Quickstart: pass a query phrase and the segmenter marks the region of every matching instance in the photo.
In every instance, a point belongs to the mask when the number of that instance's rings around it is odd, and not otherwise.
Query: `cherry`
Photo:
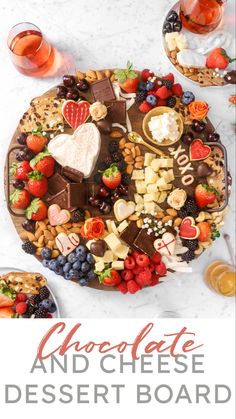
[[[24,189],[25,185],[26,184],[22,181],[18,179],[16,179],[15,181],[14,179],[13,186],[17,189]]]
[[[120,195],[124,195],[127,196],[128,194],[128,187],[122,184],[120,184],[117,188],[118,192]]]
[[[59,86],[57,86],[57,97],[60,98],[65,98],[68,91],[66,87],[61,85]]]
[[[70,89],[69,89],[66,95],[66,99],[68,100],[72,100],[77,101],[79,99],[80,95],[77,89],[76,88],[72,88]]]
[[[89,202],[92,207],[99,207],[101,204],[101,200],[100,202],[99,196],[98,198],[95,194],[95,196],[92,196],[89,198]]]
[[[73,87],[75,84],[75,77],[72,75],[64,75],[63,78],[63,83],[65,87]]]
[[[34,153],[29,149],[26,147],[20,150],[16,153],[16,159],[17,161],[21,161],[25,160],[29,161],[34,157]]]
[[[192,122],[192,128],[195,132],[199,133],[205,130],[206,124],[202,121],[201,121],[194,119]]]
[[[191,144],[194,138],[194,136],[192,132],[188,132],[183,134],[181,139],[184,144],[189,145]]]
[[[22,225],[23,228],[27,231],[34,233],[35,231],[35,221],[31,220],[25,220]]]
[[[17,142],[22,145],[26,145],[27,135],[26,133],[21,133],[17,138]]]
[[[219,142],[220,140],[220,135],[216,132],[212,132],[214,133],[209,133],[207,137],[207,141],[212,142]]]
[[[99,189],[98,193],[99,197],[106,198],[109,196],[110,196],[110,190],[105,186],[101,186]]]
[[[84,92],[88,90],[89,88],[89,84],[86,79],[82,79],[81,81],[80,79],[76,85],[77,89]]]
[[[120,200],[120,194],[117,192],[115,192],[111,197],[111,202],[114,204],[119,198]]]
[[[103,201],[99,209],[101,213],[103,213],[105,215],[110,213],[112,208],[110,204],[104,201],[104,203]]]

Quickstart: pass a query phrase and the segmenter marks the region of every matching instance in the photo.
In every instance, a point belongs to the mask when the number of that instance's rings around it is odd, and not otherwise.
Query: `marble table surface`
[[[203,280],[203,270],[214,259],[221,258],[229,262],[228,250],[222,237],[198,260],[193,263],[193,274],[174,275],[167,282],[136,294],[124,296],[115,292],[103,292],[81,287],[58,276],[43,268],[39,262],[21,250],[21,244],[7,211],[3,188],[3,170],[5,157],[9,142],[19,119],[33,97],[39,95],[60,81],[60,76],[42,79],[24,77],[16,71],[10,60],[6,44],[7,35],[10,28],[15,24],[22,21],[29,21],[37,24],[59,50],[67,54],[67,69],[61,69],[61,74],[78,68],[83,69],[106,68],[126,65],[127,59],[132,60],[136,68],[148,67],[163,73],[169,72],[171,67],[163,55],[161,44],[161,25],[164,14],[174,2],[166,0],[149,0],[139,1],[121,0],[117,2],[106,0],[99,2],[95,0],[48,0],[40,3],[36,0],[1,0],[0,5],[0,122],[0,265],[42,272],[46,275],[60,305],[63,317],[103,318],[110,317],[133,317],[146,318],[163,316],[163,312],[174,311],[179,317],[205,318],[234,317],[234,299],[220,296],[208,289]],[[227,100],[234,87],[200,89],[195,85],[176,74],[176,78],[183,83],[185,90],[192,90],[197,97],[208,101],[210,108],[209,116],[221,134],[223,142],[227,148],[230,168],[234,179],[235,175],[235,109],[229,107]],[[223,232],[229,233],[234,244],[235,224],[235,214],[234,201],[235,191],[234,187]],[[234,0],[228,0],[228,7],[232,7]]]

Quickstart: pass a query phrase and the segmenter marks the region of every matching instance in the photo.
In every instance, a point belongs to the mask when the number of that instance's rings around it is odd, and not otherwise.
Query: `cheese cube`
[[[101,272],[105,269],[105,265],[104,261],[100,261],[96,263],[95,266],[95,271]]]
[[[119,258],[121,259],[125,259],[127,256],[129,251],[129,247],[125,245],[121,244],[114,250],[115,255]]]
[[[112,263],[111,267],[116,270],[123,270],[124,268],[124,261],[116,261],[112,262]]]
[[[150,166],[153,159],[155,159],[156,155],[151,153],[145,153],[144,166]]]
[[[141,213],[142,212],[144,207],[143,204],[137,204],[135,208],[135,211]]]
[[[152,184],[156,182],[158,178],[158,176],[153,170],[151,167],[146,167],[145,170],[145,182],[148,186],[148,184]]]
[[[133,170],[131,179],[134,180],[144,180],[144,170]]]
[[[161,191],[171,190],[172,188],[172,184],[167,184],[163,186],[160,186],[159,189]]]
[[[128,223],[125,219],[124,221],[122,221],[119,225],[117,229],[118,232],[121,233],[127,228],[129,224]]]
[[[106,228],[107,226],[108,233],[112,233],[111,222],[112,221],[108,219],[107,221],[106,219]]]
[[[160,193],[160,195],[157,202],[159,203],[163,203],[166,199],[167,197],[167,193],[163,191]]]
[[[105,241],[110,249],[114,251],[115,249],[121,245],[121,241],[118,238],[114,233],[112,233],[110,234],[104,238]]]
[[[148,194],[154,192],[158,193],[156,192],[158,192],[158,188],[156,184],[151,184],[147,185],[147,192]]]
[[[155,202],[146,202],[144,205],[144,209],[147,214],[151,214],[157,212],[157,204],[156,206]]]
[[[161,165],[158,167],[163,168],[173,168],[173,159],[169,158],[165,158],[161,159],[155,159],[160,161],[159,162],[158,164]]]
[[[169,169],[167,172],[168,174],[169,182],[172,182],[175,178],[174,174],[173,169]]]
[[[161,159],[156,159],[152,160],[151,164],[151,168],[156,172],[158,172],[159,168],[160,170],[161,164]]]
[[[134,200],[136,204],[141,204],[145,201],[143,201],[143,197],[136,193],[134,195]]]
[[[119,233],[117,229],[116,225],[114,221],[111,221],[111,228],[113,233],[117,236],[119,236]]]
[[[109,263],[113,262],[114,258],[113,251],[111,250],[107,250],[103,256],[102,259],[104,262],[105,263]]]
[[[135,181],[135,185],[137,193],[140,194],[145,194],[147,191],[146,183],[143,181]]]
[[[164,187],[168,184],[167,183],[164,178],[165,177],[162,177],[158,179],[156,183],[156,185],[159,187],[157,188]]]
[[[158,193],[154,192],[147,194],[144,195],[144,203],[148,202],[157,201],[158,197]]]

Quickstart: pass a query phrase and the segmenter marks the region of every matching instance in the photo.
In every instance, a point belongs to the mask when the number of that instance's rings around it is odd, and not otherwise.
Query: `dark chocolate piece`
[[[236,70],[233,70],[229,72],[224,76],[224,79],[227,83],[232,84],[236,84]]]
[[[113,123],[117,123],[124,124],[126,123],[126,101],[124,100],[118,100],[120,101],[114,100],[116,101],[106,101],[105,103],[107,107],[108,112],[108,116]]]
[[[91,243],[90,248],[91,253],[96,256],[99,257],[103,257],[107,248],[107,245],[105,241],[103,240],[96,240],[95,242]]]
[[[111,130],[112,124],[111,122],[105,119],[103,120],[101,120],[97,122],[97,127],[101,133],[106,134],[110,134]]]
[[[83,173],[75,169],[68,166],[66,166],[62,168],[62,175],[66,176],[69,180],[73,182],[80,183],[83,181],[84,175]]]
[[[83,207],[88,201],[88,184],[82,183],[69,183],[67,187],[68,197],[68,206],[69,208],[74,207],[78,208],[79,207]]]
[[[106,79],[100,80],[95,82],[90,85],[92,96],[95,101],[105,102],[106,101],[111,101],[116,99],[114,91],[112,85],[111,80],[108,78],[104,78]]]
[[[55,195],[61,192],[67,188],[68,182],[60,173],[55,173],[53,176],[48,179],[48,193],[52,195]]]
[[[206,163],[205,162],[201,162],[201,164],[200,162],[197,168],[197,176],[200,178],[204,178],[211,175],[213,172],[213,171],[210,166]]]
[[[55,204],[59,205],[61,209],[70,209],[68,206],[68,194],[67,190],[64,190],[54,195],[51,195],[45,198],[45,199],[49,206],[50,205]]]
[[[152,257],[155,253],[154,243],[156,239],[156,237],[153,233],[149,235],[147,233],[147,229],[141,229],[139,233],[134,242],[135,246],[140,250],[146,254],[150,257]]]
[[[129,246],[135,249],[137,249],[135,245],[134,246],[134,242],[140,231],[140,230],[137,226],[136,222],[132,221],[126,229],[121,233],[120,238]]]

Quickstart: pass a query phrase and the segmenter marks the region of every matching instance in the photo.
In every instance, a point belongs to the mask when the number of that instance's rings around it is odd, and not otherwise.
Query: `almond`
[[[141,150],[140,150],[139,146],[135,146],[135,148],[136,156],[140,156],[141,154]]]
[[[52,258],[57,258],[59,255],[59,251],[54,249],[52,252]]]
[[[44,237],[45,236],[41,235],[38,240],[38,242],[40,245],[44,245]]]
[[[80,80],[84,79],[85,78],[85,74],[78,70],[76,73],[76,77]]]
[[[104,73],[107,78],[111,77],[112,73],[111,70],[108,69],[104,71]]]
[[[58,234],[59,233],[66,233],[66,229],[62,226],[56,226],[55,228]]]
[[[104,77],[104,73],[101,71],[96,71],[96,74],[97,80],[102,80]]]
[[[143,222],[142,218],[141,220],[140,218],[139,221],[138,219],[136,223],[138,228],[142,228]]]
[[[167,223],[169,221],[173,219],[173,217],[169,215],[167,215],[163,217],[162,220],[163,223]]]
[[[130,215],[128,219],[131,221],[137,221],[139,218],[139,216],[135,214],[132,214],[131,217]]]
[[[164,212],[160,211],[158,211],[156,215],[157,220],[158,219],[162,219],[164,216]]]
[[[142,169],[143,165],[143,162],[135,162],[134,167],[137,169]]]
[[[125,147],[124,152],[126,155],[130,155],[131,154],[131,150],[127,148],[126,149]]]
[[[44,236],[47,241],[51,240],[55,239],[54,238],[50,231],[46,230],[44,232]]]
[[[135,148],[134,147],[131,149],[131,153],[134,159],[136,156]]]
[[[181,222],[182,224],[182,219],[179,217],[175,219],[174,222],[174,226],[176,227],[180,226]]]
[[[178,214],[176,210],[171,208],[168,208],[166,211],[167,214],[173,217],[176,217]]]
[[[127,174],[132,174],[133,170],[133,165],[129,164],[126,169]]]
[[[144,157],[142,156],[137,156],[135,159],[136,162],[144,162]]]
[[[124,137],[120,139],[122,140],[119,141],[119,147],[120,149],[124,149],[126,145],[126,141]]]
[[[91,77],[89,78],[96,79],[97,78],[96,73],[94,70],[90,70],[86,72],[86,76]]]
[[[42,231],[43,231],[47,229],[47,226],[45,222],[41,221],[40,222],[39,220],[38,225]]]
[[[22,231],[20,234],[20,238],[23,240],[28,240],[28,236],[26,231]]]
[[[110,135],[111,138],[120,138],[124,135],[119,131],[117,130],[113,131],[112,131]]]
[[[126,148],[130,149],[134,148],[134,144],[131,142],[127,142],[126,144]]]
[[[131,156],[126,156],[124,159],[126,163],[133,164],[134,164],[134,161],[133,156],[129,155]]]

